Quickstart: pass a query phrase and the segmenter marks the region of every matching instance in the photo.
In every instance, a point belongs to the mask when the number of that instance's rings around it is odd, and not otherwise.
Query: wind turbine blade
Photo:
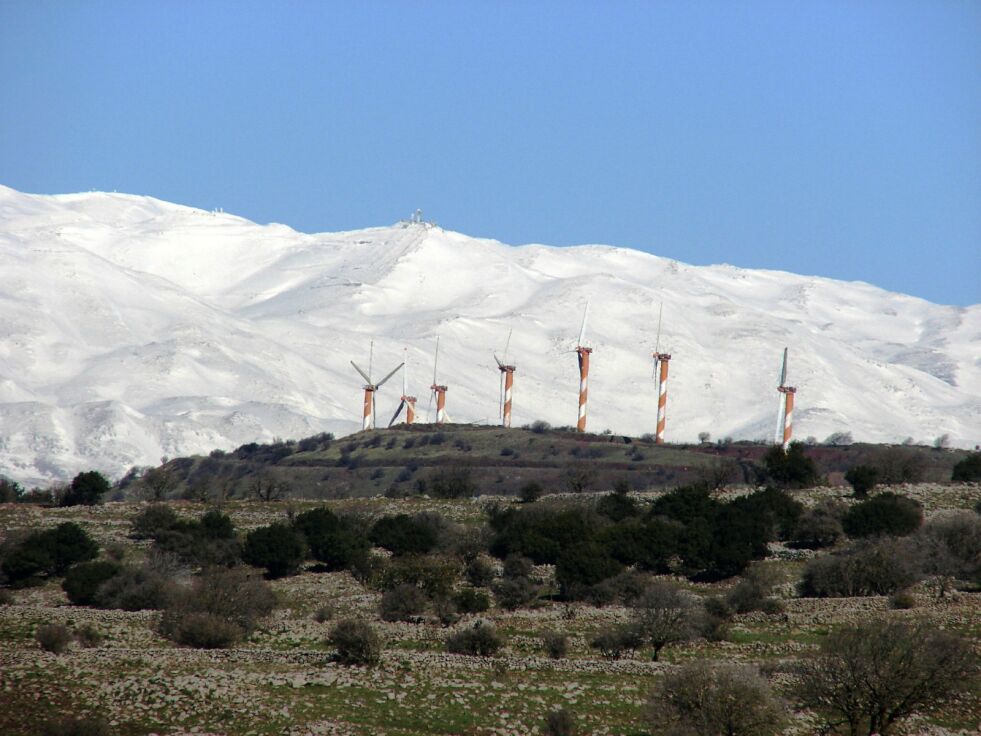
[[[369,362],[368,375],[369,377],[368,382],[371,383],[370,376],[372,375],[373,365],[373,341],[374,340],[370,341]]]
[[[388,422],[388,427],[392,427],[402,411],[406,403],[403,399],[400,403],[397,409],[393,415],[389,423]]]
[[[402,381],[402,395],[404,396],[408,395],[408,391],[407,387],[408,383],[407,375],[408,367],[408,356],[407,349],[404,349],[404,353]]]
[[[499,398],[499,420],[503,422],[504,411],[504,407],[505,375],[503,370],[500,375]]]
[[[587,300],[585,308],[577,345],[582,346],[584,345],[584,341],[587,321],[589,308],[589,303]]]
[[[652,371],[652,380],[656,378],[659,365],[659,359],[655,357],[654,359],[654,363]]]
[[[507,362],[508,357],[508,353],[511,336],[512,336],[513,328],[509,330],[508,336],[507,338],[503,353],[505,362]]]
[[[785,402],[785,397],[781,392],[778,396],[778,402],[777,421],[775,431],[775,443],[782,445],[783,439],[784,416]]]
[[[352,361],[350,361],[352,365],[361,376],[365,379],[366,383],[371,384],[370,376],[364,372],[359,366]]]
[[[504,363],[495,355],[493,356],[499,368],[504,368]]]
[[[375,399],[377,391],[373,391],[371,394],[372,408],[371,425],[370,429],[376,429],[376,418],[377,416]]]
[[[663,312],[663,301],[661,301],[659,309],[659,313],[657,329],[657,334],[655,350],[656,353],[659,352],[659,347],[661,331],[661,323]]]
[[[434,363],[433,384],[437,384],[437,366],[438,362],[439,342],[439,336],[437,336],[436,345],[434,356]]]
[[[394,374],[405,364],[401,363],[380,381],[376,385],[376,387],[380,387],[394,375]]]
[[[431,414],[432,406],[435,395],[435,390],[431,390],[429,402],[427,409],[427,423],[431,423]]]
[[[783,355],[783,360],[780,381],[780,386],[786,385],[787,369],[788,348],[785,347]]]

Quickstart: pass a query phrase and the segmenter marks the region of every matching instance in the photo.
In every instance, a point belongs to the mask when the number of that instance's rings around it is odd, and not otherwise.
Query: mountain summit
[[[659,346],[672,354],[667,407],[667,441],[694,441],[701,431],[717,439],[772,439],[775,430],[781,353],[789,346],[789,383],[798,387],[794,429],[797,438],[850,431],[856,441],[927,442],[947,433],[953,445],[974,446],[981,426],[981,306],[946,307],[868,285],[723,265],[696,267],[633,250],[601,246],[510,246],[415,222],[341,233],[302,234],[280,224],[260,225],[226,213],[209,212],[141,196],[101,193],[41,196],[0,187],[0,474],[31,484],[68,478],[80,469],[97,468],[113,475],[172,456],[327,431],[343,434],[360,429],[362,381],[348,361],[365,362],[373,339],[376,370],[388,372],[409,348],[409,391],[419,396],[418,421],[426,421],[436,336],[440,337],[439,380],[448,386],[447,411],[455,422],[497,423],[500,373],[493,359],[513,328],[508,357],[515,364],[514,425],[541,419],[557,425],[575,424],[578,392],[575,346],[584,305],[591,302],[586,342],[592,347],[587,428],[629,434],[653,432],[657,404],[651,373],[660,303],[665,306]],[[378,426],[385,425],[398,403],[398,379],[378,391]]]

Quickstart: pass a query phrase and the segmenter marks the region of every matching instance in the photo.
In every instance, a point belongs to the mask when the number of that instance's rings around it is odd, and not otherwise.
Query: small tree
[[[493,625],[482,621],[477,621],[471,627],[463,629],[447,637],[446,646],[448,652],[456,654],[464,654],[478,656],[494,656],[504,644],[504,638]]]
[[[878,472],[877,468],[867,465],[859,465],[850,467],[845,475],[845,480],[852,486],[855,497],[864,499],[875,486],[878,478]]]
[[[296,573],[306,554],[306,547],[303,537],[293,527],[280,523],[270,525],[252,530],[247,536],[242,552],[242,559],[250,565],[267,568],[269,578],[277,578]]]
[[[89,471],[77,474],[61,500],[61,506],[85,505],[96,505],[110,489],[110,485],[107,479],[100,473],[96,471]]]
[[[379,614],[383,621],[397,621],[414,622],[424,613],[429,601],[425,594],[416,586],[412,584],[402,584],[384,593],[379,604]]]
[[[704,661],[699,660],[666,674],[652,696],[649,708],[651,722],[658,727],[664,723],[665,717],[678,728],[679,733],[694,736],[769,736],[779,733],[786,718],[784,705],[773,694],[768,684],[755,668],[729,664],[713,666]]]
[[[816,485],[819,479],[817,467],[813,460],[804,453],[805,445],[800,442],[792,442],[786,451],[779,445],[773,447],[763,456],[763,463],[767,474],[774,484],[781,488],[807,488]]]
[[[952,634],[936,629],[924,621],[909,623],[896,620],[884,620],[846,626],[826,638],[822,643],[820,653],[801,666],[798,695],[805,706],[817,712],[830,729],[846,726],[850,736],[872,735],[889,736],[900,722],[915,714],[933,711],[954,700],[961,692],[970,690],[977,676],[978,658],[970,643]]]
[[[178,480],[167,467],[162,466],[155,468],[151,468],[146,471],[141,478],[140,483],[144,490],[145,495],[152,501],[159,502],[166,499],[178,485]]]
[[[106,560],[96,560],[77,564],[69,569],[62,583],[62,587],[72,604],[87,606],[95,604],[97,600],[97,593],[101,585],[121,572],[122,566],[118,563]]]
[[[700,612],[696,600],[689,594],[665,583],[653,583],[633,605],[633,614],[642,634],[653,646],[653,660],[658,661],[661,650],[669,644],[687,641],[695,637],[697,630],[697,617]]]
[[[380,661],[383,648],[382,640],[372,627],[365,621],[353,619],[344,619],[336,624],[330,631],[327,642],[336,648],[335,660],[341,664],[346,665],[363,665],[371,667],[377,665]]]

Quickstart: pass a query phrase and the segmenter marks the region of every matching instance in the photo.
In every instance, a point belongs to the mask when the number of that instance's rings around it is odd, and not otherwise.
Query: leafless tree
[[[269,475],[263,474],[255,476],[250,486],[251,493],[261,501],[266,502],[276,501],[280,500],[286,496],[289,489],[288,483],[276,480]]]
[[[178,485],[178,480],[167,467],[148,468],[141,478],[140,482],[145,496],[150,500],[157,502],[165,500],[168,496]]]
[[[689,640],[696,636],[703,611],[694,596],[665,583],[658,582],[651,585],[636,601],[633,605],[634,618],[644,637],[650,642],[654,649],[653,660],[658,661],[660,652],[666,645]]]
[[[850,736],[872,735],[889,736],[899,722],[916,713],[930,711],[951,701],[962,691],[971,687],[978,671],[978,658],[967,641],[922,621],[910,623],[886,620],[867,622],[842,628],[825,639],[818,654],[801,665],[798,694],[803,704],[823,717],[828,729],[836,731],[843,727]]]
[[[667,721],[675,728],[670,733],[688,736],[769,736],[779,733],[786,716],[786,707],[772,692],[766,680],[753,667],[729,664],[713,665],[703,660],[697,660],[665,675],[655,690],[649,703],[649,719],[658,726]]]

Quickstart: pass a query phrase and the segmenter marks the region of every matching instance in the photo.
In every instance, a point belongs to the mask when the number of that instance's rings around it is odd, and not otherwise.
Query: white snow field
[[[454,422],[497,423],[500,374],[493,359],[513,327],[509,356],[515,365],[514,426],[540,419],[559,426],[576,423],[579,373],[574,348],[586,299],[591,302],[586,342],[592,349],[587,428],[636,435],[653,431],[656,401],[652,370],[659,303],[665,304],[660,347],[670,353],[667,441],[692,441],[704,430],[714,439],[771,439],[775,428],[781,350],[790,347],[789,383],[797,386],[794,436],[822,438],[846,430],[859,442],[929,442],[946,433],[954,447],[981,442],[981,308],[944,306],[859,283],[721,265],[696,267],[633,250],[601,246],[511,246],[421,224],[403,224],[342,233],[302,234],[280,224],[258,225],[242,218],[125,194],[28,195],[0,186],[0,474],[27,484],[48,484],[92,467],[117,477],[134,465],[158,464],[159,459],[277,438],[298,438],[326,430],[342,435],[360,429],[362,382],[348,360],[365,365],[373,338],[375,377],[389,372],[408,347],[410,391],[418,396],[418,421],[426,421],[435,337],[440,335],[439,379],[448,385],[447,411]],[[402,390],[397,376],[378,392],[378,426],[387,424]]]

